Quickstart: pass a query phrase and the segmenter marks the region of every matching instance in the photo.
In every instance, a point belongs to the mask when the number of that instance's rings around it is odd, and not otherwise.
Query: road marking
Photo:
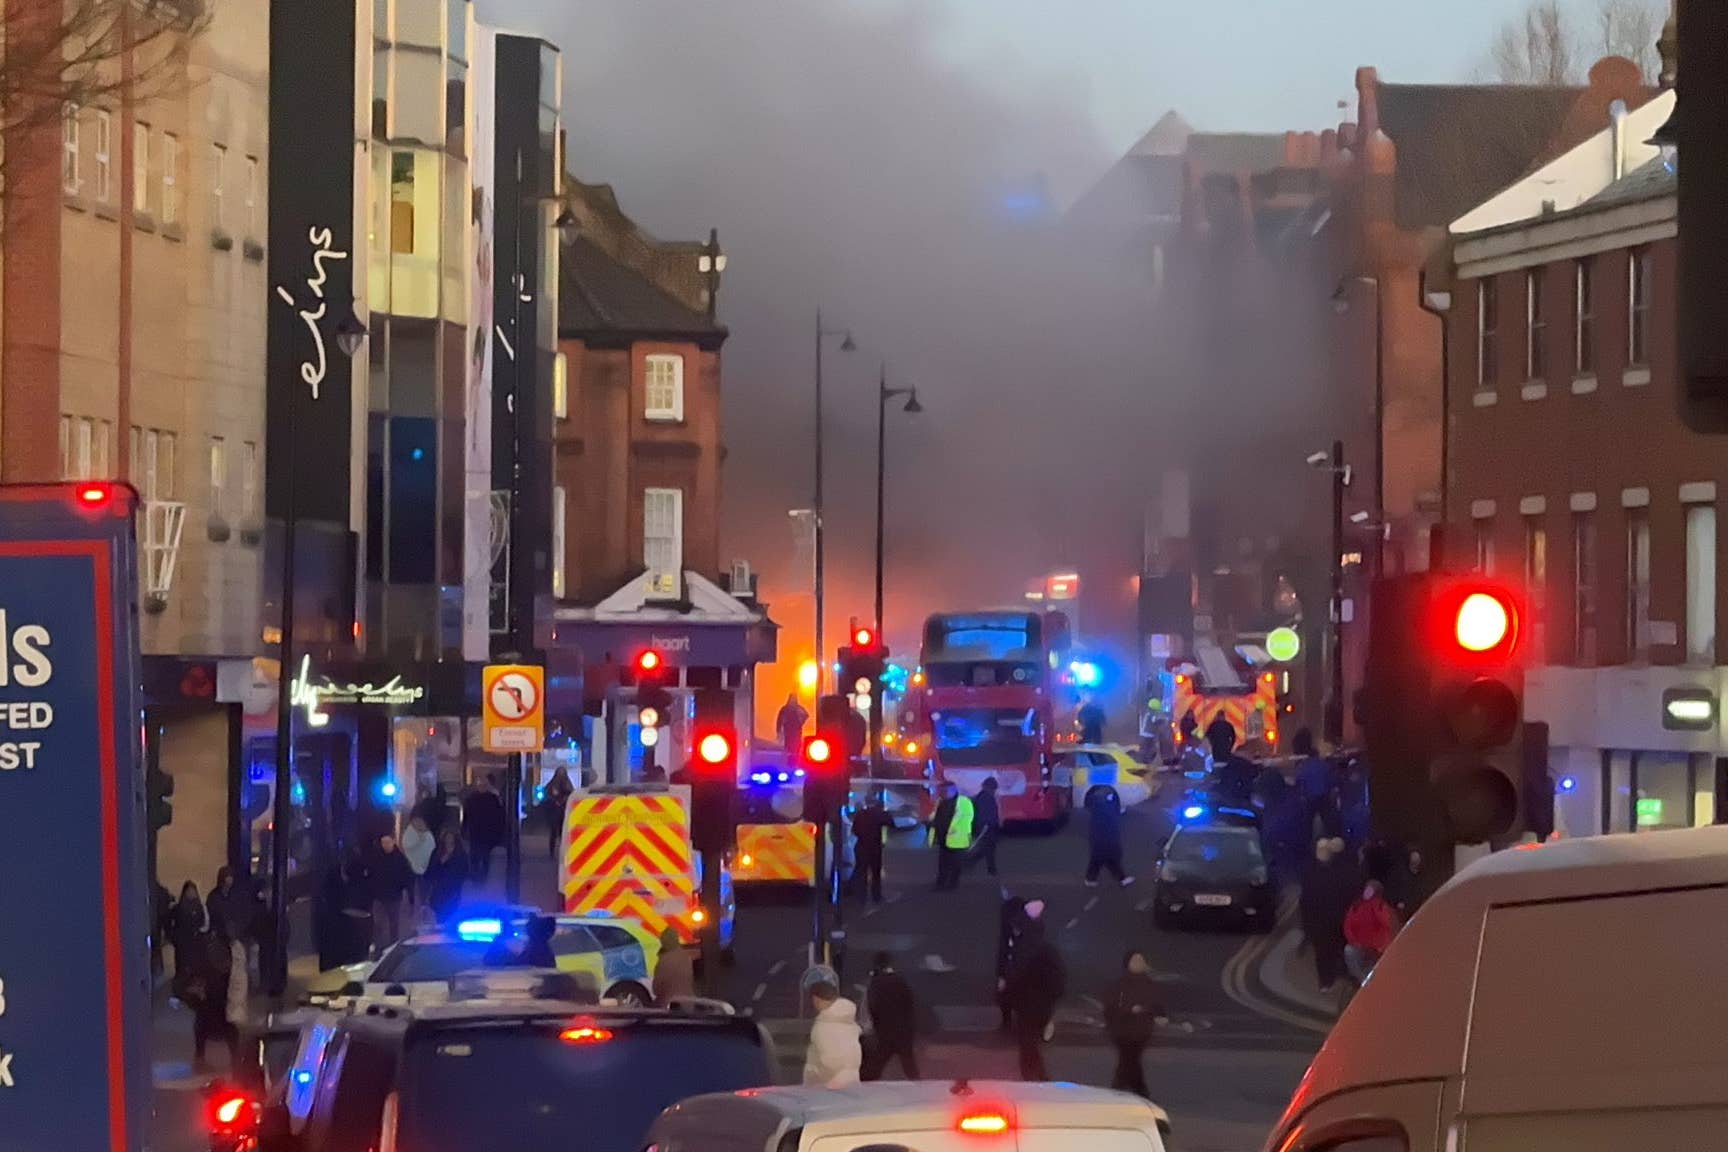
[[[1296,914],[1296,902],[1289,899],[1281,910],[1272,932],[1249,940],[1227,962],[1222,972],[1221,982],[1225,993],[1234,1001],[1253,1012],[1311,1032],[1330,1033],[1331,1025],[1255,995],[1249,990],[1248,973],[1264,962]]]
[[[1077,927],[1079,923],[1079,918],[1075,917],[1068,922],[1064,927],[1064,931],[1070,931]]]
[[[757,985],[753,993],[752,998],[752,1002],[758,1002],[764,998],[766,994],[768,986],[766,981]]]
[[[881,905],[873,905],[864,911],[863,916],[866,918],[873,916],[880,910]]]
[[[1141,913],[1149,911],[1153,905],[1153,900],[1149,898],[1139,902],[1135,907],[1135,911]]]
[[[1084,905],[1083,912],[1090,912],[1096,907],[1100,899],[1098,896],[1094,896],[1087,901],[1088,902]]]
[[[787,961],[783,959],[774,963],[768,970],[767,975],[771,978],[779,975],[787,967]]]

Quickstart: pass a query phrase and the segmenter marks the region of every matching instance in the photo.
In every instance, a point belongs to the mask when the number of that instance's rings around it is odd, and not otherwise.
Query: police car
[[[327,973],[309,989],[312,1001],[336,1004],[352,998],[391,998],[417,1005],[447,1001],[451,979],[459,973],[484,967],[487,954],[502,935],[523,931],[530,914],[516,908],[495,912],[476,912],[456,920],[449,929],[421,934],[405,939],[385,950],[376,962],[352,965]],[[589,978],[602,998],[629,1007],[653,1003],[652,977],[661,951],[658,940],[638,921],[598,913],[556,915],[551,947],[560,970]]]

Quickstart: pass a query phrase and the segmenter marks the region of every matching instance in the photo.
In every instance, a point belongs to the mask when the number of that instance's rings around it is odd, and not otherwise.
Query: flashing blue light
[[[311,1071],[304,1069],[299,1069],[294,1074],[294,1079],[297,1084],[303,1085],[307,1085],[311,1083],[313,1079],[313,1075]]]
[[[410,456],[413,461],[422,461],[425,457],[425,450],[420,447],[416,447],[410,450]]]
[[[1568,775],[1562,777],[1558,783],[1558,790],[1563,793],[1569,793],[1575,791],[1578,783],[1575,777]]]
[[[1197,805],[1191,805],[1186,807],[1182,811],[1182,818],[1185,820],[1197,820],[1204,816],[1206,810],[1203,806]]]
[[[385,800],[392,800],[396,798],[400,789],[394,780],[385,779],[378,784],[377,789],[379,796]]]
[[[546,791],[544,786],[537,786],[535,789],[535,802],[539,803],[544,801]]]
[[[291,786],[291,800],[294,805],[304,806],[307,802],[307,793],[304,783],[298,780],[294,780]]]
[[[790,781],[791,777],[788,772],[780,772],[777,776],[778,782],[785,783]]]
[[[761,784],[767,784],[772,782],[772,775],[764,771],[758,771],[752,773],[749,778],[752,783]]]
[[[456,926],[456,934],[461,940],[473,942],[482,942],[495,940],[503,931],[503,920],[496,918],[478,918],[460,921]]]
[[[1070,664],[1069,669],[1074,681],[1077,686],[1087,688],[1097,687],[1101,683],[1102,674],[1098,664],[1088,661],[1075,661]]]
[[[1222,806],[1217,810],[1222,814],[1233,815],[1247,817],[1257,817],[1258,813],[1255,809],[1230,806]]]
[[[806,775],[806,771],[800,768],[794,770],[794,776],[798,778],[804,778]]]

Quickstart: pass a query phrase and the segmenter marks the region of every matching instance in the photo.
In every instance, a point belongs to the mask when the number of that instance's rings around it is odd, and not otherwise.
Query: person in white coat
[[[828,982],[818,982],[809,989],[815,1013],[803,1073],[803,1084],[839,1088],[859,1084],[862,1059],[861,1033],[857,1004],[840,996],[836,987]]]

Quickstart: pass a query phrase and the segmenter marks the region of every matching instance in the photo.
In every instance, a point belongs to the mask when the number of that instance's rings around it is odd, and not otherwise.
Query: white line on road
[[[1090,912],[1099,904],[1100,897],[1094,896],[1087,901],[1088,902],[1084,905],[1083,912]]]
[[[764,982],[757,985],[753,993],[752,998],[753,1002],[758,1002],[765,997],[767,990],[767,983]]]
[[[771,978],[776,976],[785,969],[787,965],[787,961],[783,959],[774,963],[768,970],[767,975]]]
[[[1139,902],[1135,907],[1135,911],[1141,913],[1149,911],[1153,904],[1153,900],[1149,898]]]
[[[1070,931],[1077,927],[1079,923],[1079,918],[1075,917],[1068,922],[1064,927],[1064,931]]]

